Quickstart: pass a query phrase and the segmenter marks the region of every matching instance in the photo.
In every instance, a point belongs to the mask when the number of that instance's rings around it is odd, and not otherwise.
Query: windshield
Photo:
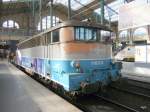
[[[75,27],[75,40],[78,41],[93,41],[102,42],[106,41],[110,39],[111,35],[110,31],[101,30],[96,28],[92,28],[82,27]]]

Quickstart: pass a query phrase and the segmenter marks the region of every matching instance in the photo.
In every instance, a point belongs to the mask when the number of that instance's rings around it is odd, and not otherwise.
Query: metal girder
[[[16,9],[18,8],[12,10],[8,9],[1,9],[0,14],[3,15],[7,15],[12,14],[10,15],[15,14],[22,13],[26,13],[30,12],[30,9],[22,8]],[[14,10],[15,10],[15,11],[14,12]]]
[[[92,15],[94,14],[93,11],[98,8],[100,7],[100,3],[99,0],[95,0],[90,3],[85,5],[85,6],[82,4],[81,4],[83,7],[75,11],[71,10],[72,17],[73,19],[77,19],[81,20],[85,18],[87,18]],[[2,15],[14,14],[21,13],[33,13],[29,7],[29,5],[28,5],[24,2],[21,2],[17,3],[13,3],[17,5],[18,4],[22,4],[22,8],[21,6],[17,8],[18,7],[11,7],[15,9],[11,10],[7,8],[2,8],[0,11],[1,14],[2,12]],[[67,16],[66,17],[67,20],[68,11],[68,7],[62,4],[54,4],[53,8],[54,12],[59,12],[56,14],[60,14],[65,16],[63,17]],[[47,5],[50,0],[42,0],[42,7],[43,7],[42,11],[47,10]],[[39,11],[39,5],[38,1],[36,2],[35,3],[35,10],[33,11]],[[105,3],[105,5],[115,1],[116,0],[106,0]],[[31,3],[27,2],[30,4],[33,4]]]
[[[25,12],[30,11],[28,7],[25,3],[21,2],[14,2],[10,3],[3,3],[1,4],[1,8],[0,13],[4,15],[12,14],[21,13],[27,13]]]
[[[32,7],[26,4],[32,4],[32,2],[30,1],[28,2],[12,2],[11,4],[5,4],[6,9],[5,7],[4,9],[3,3],[1,10],[2,8],[2,11],[0,11],[1,13],[3,10],[3,14],[9,14],[10,8],[9,10],[10,6],[13,10],[12,9],[11,14],[22,13],[31,12],[32,9],[29,8]],[[81,8],[75,11],[77,15],[83,13],[81,14],[85,15],[89,13],[91,13],[91,10],[94,10],[98,8],[100,4],[98,1],[99,0],[94,0],[94,1],[90,3],[85,6],[84,6]],[[43,6],[45,7],[47,3],[51,0],[43,0],[42,5]],[[37,1],[38,2],[37,0],[36,0],[35,4],[36,6],[36,10],[40,9],[39,8]],[[108,0],[104,3],[108,4],[116,0]],[[7,8],[8,6],[9,5],[9,8]],[[22,6],[23,4],[25,6]],[[18,8],[15,7],[17,6]],[[20,5],[21,3],[22,5]],[[61,10],[61,7],[60,8]]]
[[[105,11],[104,6],[104,0],[99,0],[100,4],[101,12],[101,24],[104,25],[104,11],[105,13],[104,9]]]
[[[29,1],[13,2],[3,3],[1,4],[1,8],[0,13],[7,15],[7,14],[11,14],[24,13],[30,13],[31,12],[32,14],[33,8],[34,6],[34,11],[37,10],[39,10],[39,0],[35,0],[34,2],[30,0]],[[42,0],[42,4],[43,2],[42,6],[45,7],[46,5],[49,1],[50,0]]]
[[[100,7],[100,3],[99,0],[95,0],[90,3],[85,6],[87,7],[83,7],[75,11],[79,13],[75,14],[78,15],[82,13],[83,14],[84,12],[84,15],[91,13],[91,12]],[[116,0],[106,0],[105,3],[106,4],[108,4],[113,2]]]

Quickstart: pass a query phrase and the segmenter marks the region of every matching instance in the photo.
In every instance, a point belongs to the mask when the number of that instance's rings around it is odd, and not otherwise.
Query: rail
[[[124,108],[124,109],[129,111],[132,112],[141,112],[128,106],[122,104],[116,101],[110,99],[102,96],[96,95],[98,98],[103,99],[103,100],[115,105],[120,106],[118,107]]]
[[[133,112],[135,111],[136,112],[149,112],[150,106],[149,107],[150,99],[150,87],[149,89],[150,83],[147,83],[139,81],[127,79],[123,79],[119,81],[114,83],[107,87],[107,92],[105,92],[99,95],[103,98],[102,99],[106,100],[104,99],[108,100],[108,102],[116,103],[117,106],[119,104],[121,106],[133,109]]]
[[[145,97],[145,98],[150,99],[150,96],[149,93],[146,94],[146,93],[143,93],[143,91],[140,92],[138,92],[136,90],[127,90],[127,88],[126,89],[122,89],[123,88],[115,87],[115,86],[111,86],[111,88],[118,90],[119,91],[125,92],[130,94],[136,95],[140,97]],[[140,87],[138,87],[140,90],[143,90],[143,89],[140,89]],[[137,86],[136,86],[137,87]]]

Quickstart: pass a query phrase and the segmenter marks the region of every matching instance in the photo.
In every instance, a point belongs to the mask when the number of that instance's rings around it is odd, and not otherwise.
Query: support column
[[[130,35],[129,38],[130,36],[129,43],[131,45],[133,45],[133,41],[134,39],[133,35],[134,29],[129,29],[129,33],[130,31],[129,35]]]
[[[68,20],[71,20],[71,0],[68,0]]]
[[[42,31],[42,0],[39,0],[39,10],[40,22],[40,31]]]
[[[0,0],[0,9],[1,10],[3,10],[1,8],[3,4],[2,0]],[[0,10],[0,23],[0,27],[2,27],[1,18],[1,12]]]
[[[100,0],[100,4],[101,12],[101,24],[104,25],[104,0]]]
[[[150,39],[150,25],[147,25],[148,37],[149,41]]]
[[[53,0],[51,0],[50,9],[50,18],[51,24],[50,22],[52,28],[53,26]]]
[[[31,34],[35,34],[36,27],[35,22],[35,0],[32,0],[32,14],[30,18],[31,20],[30,22],[29,20],[29,25],[31,32]],[[31,25],[32,23],[32,28],[30,24],[31,21],[32,21]]]
[[[48,27],[47,23],[48,15],[46,18],[46,29],[48,29],[48,28],[47,25]]]

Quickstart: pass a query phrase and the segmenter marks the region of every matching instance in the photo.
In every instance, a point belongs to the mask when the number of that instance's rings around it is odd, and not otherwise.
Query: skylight
[[[124,4],[124,0],[117,0],[105,6],[105,19],[110,20],[113,22],[113,21],[117,21],[118,19],[119,7]],[[96,13],[100,14],[100,10],[102,10],[100,8],[95,10]]]
[[[3,0],[1,1],[6,2],[16,1],[18,0]]]
[[[36,1],[40,1],[38,0],[1,0],[4,2],[23,2]]]
[[[51,27],[51,17],[49,16],[45,16],[47,17],[43,17],[42,20],[42,30],[43,30],[45,30]],[[53,26],[55,26],[61,21],[58,17],[54,16],[53,17]],[[39,21],[37,28],[39,30],[41,30],[40,27],[41,29],[41,23]]]
[[[93,1],[94,0],[71,0],[71,8],[74,10],[76,10],[84,6]],[[68,7],[68,0],[54,0],[54,3],[60,3]]]

